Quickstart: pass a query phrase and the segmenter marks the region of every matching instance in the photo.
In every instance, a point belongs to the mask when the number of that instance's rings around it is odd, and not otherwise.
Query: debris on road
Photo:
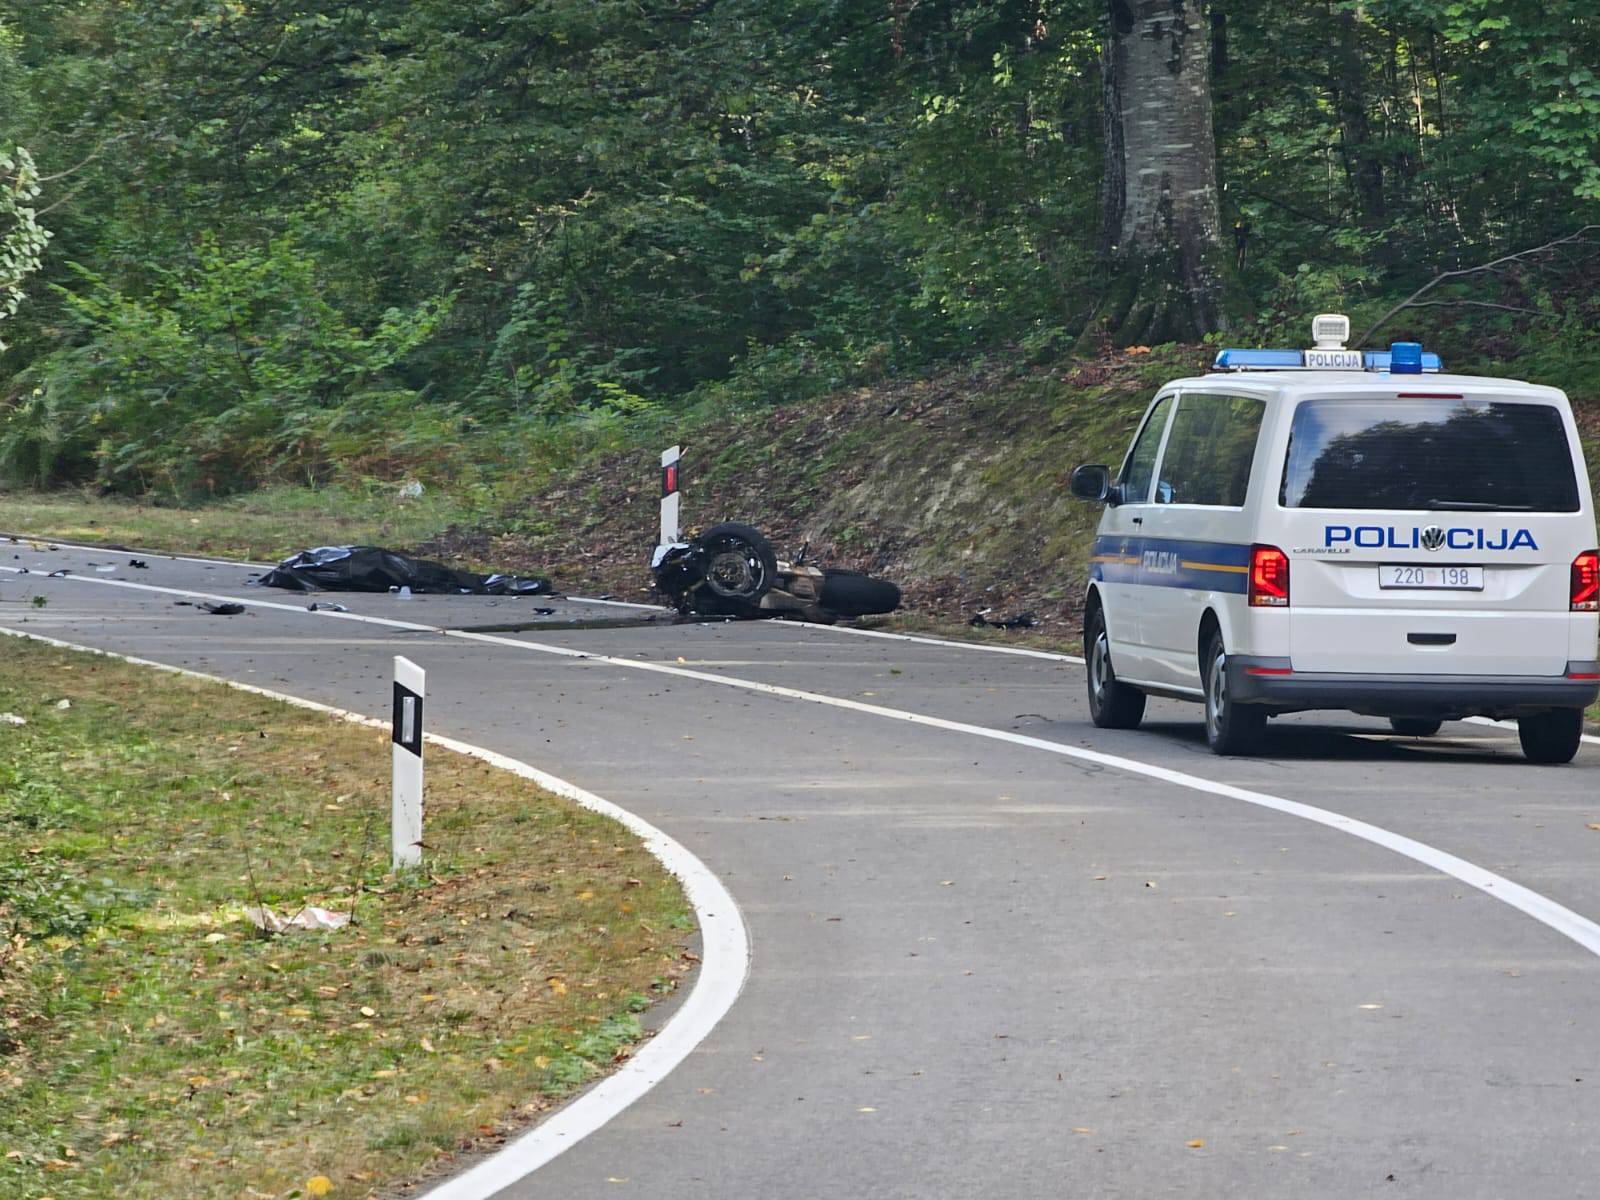
[[[188,607],[195,607],[209,614],[226,616],[239,615],[245,613],[246,609],[244,605],[236,602],[212,602],[204,601],[176,600],[173,606]]]
[[[1007,630],[1030,629],[1038,624],[1036,613],[1031,610],[1025,610],[1007,618],[992,619],[988,616],[993,610],[985,609],[973,615],[969,622],[970,627],[986,627]]]
[[[132,558],[129,562],[130,567],[136,569],[149,569],[149,562],[136,558]]]
[[[255,585],[307,592],[322,590],[384,593],[408,588],[412,594],[462,594],[523,596],[556,594],[550,580],[540,577],[522,577],[506,574],[482,574],[452,569],[440,563],[413,557],[400,552],[373,546],[324,546],[296,553],[255,581]]]

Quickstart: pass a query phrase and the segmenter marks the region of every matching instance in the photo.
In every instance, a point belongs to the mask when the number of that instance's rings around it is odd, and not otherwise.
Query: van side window
[[[1265,410],[1265,402],[1249,397],[1186,393],[1181,396],[1167,444],[1155,497],[1157,502],[1208,506],[1241,507],[1245,504],[1252,464]]]
[[[1151,411],[1144,426],[1126,460],[1119,478],[1125,503],[1146,503],[1148,498],[1156,460],[1172,405],[1172,396],[1161,398]]]

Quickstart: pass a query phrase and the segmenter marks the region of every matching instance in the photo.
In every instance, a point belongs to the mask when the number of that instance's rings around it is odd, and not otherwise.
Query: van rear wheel
[[[1571,761],[1580,746],[1583,732],[1583,712],[1577,709],[1558,709],[1539,713],[1523,715],[1518,720],[1519,737],[1525,756],[1530,762],[1545,764],[1563,764]]]
[[[1267,716],[1266,710],[1258,706],[1240,704],[1233,700],[1228,686],[1226,666],[1227,658],[1221,635],[1214,633],[1206,653],[1205,695],[1205,722],[1207,741],[1213,753],[1225,756],[1249,755],[1258,751],[1264,739]]]
[[[1398,735],[1413,737],[1428,737],[1437,734],[1442,726],[1442,720],[1397,717],[1388,719],[1392,729]]]
[[[1085,626],[1085,652],[1089,706],[1092,722],[1099,728],[1134,729],[1141,723],[1146,705],[1146,697],[1144,693],[1117,680],[1112,665],[1105,617],[1102,609],[1095,607],[1091,612]]]

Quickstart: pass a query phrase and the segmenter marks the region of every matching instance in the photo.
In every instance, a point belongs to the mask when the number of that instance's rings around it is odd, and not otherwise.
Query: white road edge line
[[[1481,891],[1547,926],[1596,956],[1600,956],[1600,925],[1544,896],[1473,863],[1404,835],[1322,808],[1131,759],[1022,734],[737,677],[709,673],[680,666],[595,654],[570,648],[494,635],[441,629],[355,614],[317,613],[264,601],[243,601],[263,607],[284,608],[311,616],[328,616],[434,633],[453,638],[598,663],[625,669],[693,679],[705,683],[831,707],[1039,750],[1294,816],[1342,832],[1408,858]],[[158,587],[83,576],[65,576],[70,580],[153,591],[171,591]]]
[[[622,1067],[486,1159],[422,1193],[432,1200],[484,1200],[527,1176],[611,1120],[656,1085],[704,1040],[732,1007],[748,978],[750,955],[749,938],[741,912],[725,886],[699,858],[659,828],[610,801],[517,759],[452,738],[429,733],[424,740],[507,771],[626,826],[681,884],[696,915],[702,938],[702,961],[689,997],[658,1032]],[[363,726],[388,729],[388,722],[333,706],[230,679],[1,626],[0,634],[109,658],[266,697]]]

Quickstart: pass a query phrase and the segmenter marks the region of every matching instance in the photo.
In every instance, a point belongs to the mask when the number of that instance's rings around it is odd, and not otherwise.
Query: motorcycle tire
[[[826,570],[818,603],[823,608],[840,617],[849,618],[892,612],[899,607],[902,597],[900,589],[896,584],[856,572],[843,570]]]

